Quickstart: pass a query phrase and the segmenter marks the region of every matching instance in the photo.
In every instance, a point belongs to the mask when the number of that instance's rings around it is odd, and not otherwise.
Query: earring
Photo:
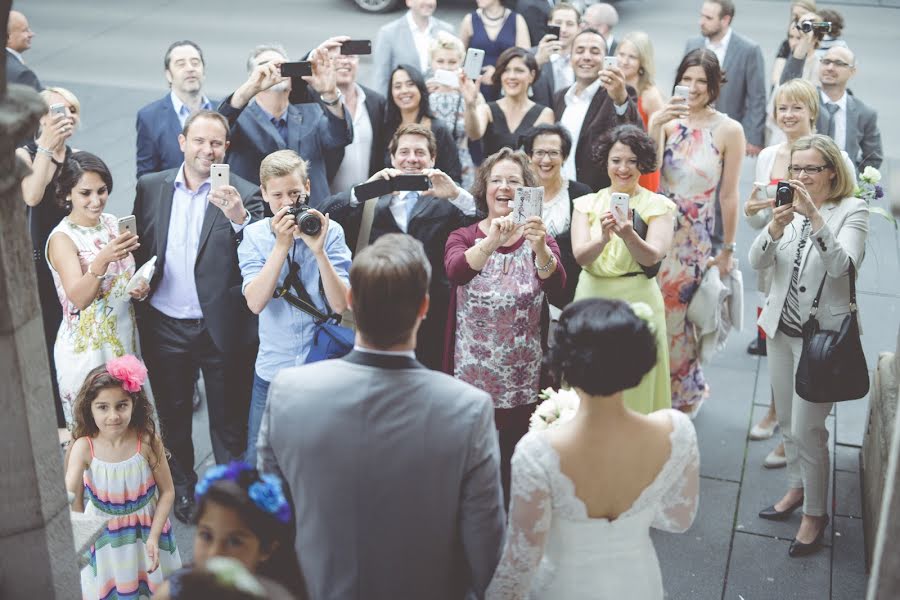
[[[529,98],[533,97],[534,93],[533,90],[533,86],[529,85],[527,93],[527,95]]]
[[[639,76],[643,76],[645,73],[645,71],[643,67],[640,67],[638,70],[638,72]]]

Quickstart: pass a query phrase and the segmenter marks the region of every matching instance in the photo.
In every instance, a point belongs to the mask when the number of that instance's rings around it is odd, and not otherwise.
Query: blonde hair
[[[807,12],[815,13],[817,9],[815,0],[795,0],[791,2],[790,7],[793,20],[793,10],[795,6],[799,6]]]
[[[655,84],[655,68],[654,51],[652,43],[647,33],[640,31],[635,31],[627,34],[622,38],[620,44],[627,41],[633,45],[637,53],[640,64],[639,70],[638,87],[638,93],[642,93]]]
[[[791,146],[791,161],[795,152],[813,149],[819,152],[826,163],[833,171],[835,175],[831,182],[831,191],[827,201],[836,202],[853,195],[855,187],[853,174],[849,171],[839,148],[829,135],[814,134],[802,137]]]
[[[466,51],[463,42],[457,37],[445,31],[441,31],[431,40],[429,51],[429,58],[433,61],[435,53],[441,50],[448,50],[455,51],[462,61]]]
[[[820,108],[819,99],[819,92],[808,80],[796,78],[788,81],[778,86],[773,95],[773,119],[777,122],[778,108],[777,106],[780,98],[801,103],[806,107],[809,113],[811,130],[815,133],[815,126],[819,113]]]
[[[80,114],[80,103],[74,93],[67,89],[62,87],[53,86],[45,88],[41,91],[39,93],[42,98],[49,106],[51,103],[50,95],[55,94],[60,96],[70,105],[74,108],[73,112],[76,114]]]
[[[267,182],[272,179],[287,176],[296,173],[305,183],[308,178],[308,164],[293,150],[285,149],[271,153],[263,159],[260,165],[260,186],[265,189]]]

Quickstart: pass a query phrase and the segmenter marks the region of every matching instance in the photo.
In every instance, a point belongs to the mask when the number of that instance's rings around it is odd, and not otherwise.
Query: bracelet
[[[536,256],[535,259],[535,265],[536,269],[540,272],[546,272],[550,271],[552,267],[555,262],[555,255],[551,254],[550,258],[546,264],[542,266],[538,265],[536,261]]]
[[[332,107],[337,105],[343,96],[342,92],[337,88],[335,98],[331,101],[325,100],[324,96],[319,95],[321,102],[327,106]]]
[[[731,243],[729,243],[723,244],[723,250],[730,251],[733,253],[736,251],[737,247],[736,241]]]
[[[92,271],[92,263],[88,265],[87,269],[87,273],[99,280],[101,280],[106,276],[104,275],[99,275],[97,274]]]
[[[49,149],[41,146],[37,146],[36,150],[38,153],[42,153],[47,155],[51,157],[52,159],[53,155],[53,152]]]
[[[484,256],[489,258],[490,257],[492,253],[487,251],[483,248],[482,247],[480,243],[476,244],[475,243],[475,248],[479,250]]]

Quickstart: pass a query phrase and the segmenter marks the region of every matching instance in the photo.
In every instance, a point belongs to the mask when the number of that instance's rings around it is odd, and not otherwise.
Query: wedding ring
[[[224,198],[222,202],[223,206],[228,206],[229,202],[230,201],[226,198],[225,200]]]

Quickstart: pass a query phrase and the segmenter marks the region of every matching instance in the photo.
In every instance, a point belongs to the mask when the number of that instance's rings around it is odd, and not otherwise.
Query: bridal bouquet
[[[857,185],[854,191],[854,196],[864,200],[869,204],[870,213],[878,214],[892,222],[895,222],[893,217],[884,207],[875,207],[871,206],[873,201],[880,199],[884,196],[884,188],[880,185],[881,177],[880,171],[872,166],[867,166],[859,176]]]
[[[538,395],[544,400],[537,407],[530,417],[530,430],[537,431],[555,427],[567,421],[573,417],[579,405],[579,398],[574,390],[569,389],[555,390],[547,388]]]

